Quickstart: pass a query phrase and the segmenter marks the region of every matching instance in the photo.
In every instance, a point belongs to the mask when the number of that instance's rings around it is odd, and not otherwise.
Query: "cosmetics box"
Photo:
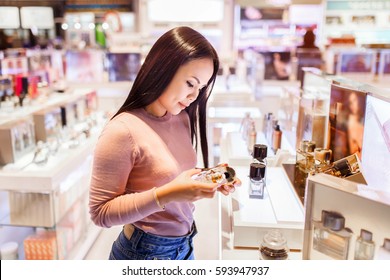
[[[37,112],[33,114],[33,116],[35,127],[35,133],[37,141],[42,141],[46,142],[50,137],[55,137],[60,131],[62,127],[61,107],[52,107]]]
[[[28,117],[15,121],[11,121],[0,125],[0,165],[5,165],[11,163],[15,163],[19,159],[28,153],[33,151],[35,147],[35,138],[34,125],[32,117]]]

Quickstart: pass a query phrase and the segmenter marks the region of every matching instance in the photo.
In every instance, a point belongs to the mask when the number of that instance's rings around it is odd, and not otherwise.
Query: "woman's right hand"
[[[165,205],[169,203],[174,201],[179,202],[185,202],[183,201],[192,202],[204,198],[213,198],[216,191],[217,191],[219,184],[217,183],[205,183],[194,180],[192,176],[201,172],[201,169],[195,169],[195,168],[183,172],[172,181],[156,189],[156,193],[159,200],[162,205]]]

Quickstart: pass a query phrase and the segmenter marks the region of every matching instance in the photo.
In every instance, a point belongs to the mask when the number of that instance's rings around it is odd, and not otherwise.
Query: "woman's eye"
[[[190,82],[188,81],[186,82],[189,87],[193,88],[195,86]]]

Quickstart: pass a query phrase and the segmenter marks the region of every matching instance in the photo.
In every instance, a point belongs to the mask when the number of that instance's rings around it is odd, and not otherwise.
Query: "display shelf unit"
[[[24,254],[18,254],[27,259],[83,259],[100,232],[101,228],[94,226],[90,220],[88,210],[88,197],[89,183],[92,167],[93,150],[102,126],[104,119],[97,116],[96,125],[90,129],[88,134],[76,140],[71,139],[61,142],[57,150],[50,152],[45,163],[34,163],[35,152],[31,151],[12,163],[1,166],[0,171],[0,223],[2,227],[13,228],[17,230],[21,227],[30,227],[34,229],[33,233],[29,232],[22,242],[19,239],[19,247],[24,247]],[[36,106],[18,114],[12,115],[12,119],[23,117],[41,110],[46,106],[50,106],[68,103],[95,91],[88,89],[73,90],[68,94],[55,95],[44,105]],[[8,234],[13,231],[7,230]]]
[[[39,98],[36,100],[32,100],[31,105],[17,108],[11,113],[0,109],[0,125],[11,121],[16,120],[30,116],[36,112],[43,110],[50,107],[59,106],[63,104],[72,102],[88,94],[96,92],[90,86],[83,88],[78,88],[70,89],[63,93],[57,92],[53,92],[48,95],[50,96]]]
[[[376,258],[379,249],[383,244],[385,238],[390,238],[390,193],[371,188],[368,186],[325,174],[318,174],[314,176],[309,176],[306,190],[304,238],[303,259],[334,259],[328,251],[333,248],[335,252],[341,251],[341,247],[347,250],[346,259],[354,259],[356,241],[362,228],[372,233],[372,239],[375,244],[375,249],[374,259]],[[323,241],[317,240],[318,243],[328,244],[333,247],[336,240],[341,241],[336,246],[324,251],[323,247],[314,248],[314,240],[316,237],[314,231],[314,221],[321,221],[322,217],[322,210],[337,212],[345,218],[345,226],[351,233],[351,237],[343,240],[337,236],[331,236],[324,233],[323,236],[330,239]],[[387,259],[390,259],[390,253],[387,253]]]

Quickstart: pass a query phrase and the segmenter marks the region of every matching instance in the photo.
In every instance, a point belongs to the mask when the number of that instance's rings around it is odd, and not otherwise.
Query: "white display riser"
[[[298,251],[302,250],[303,244],[304,212],[303,206],[289,182],[283,168],[277,167],[268,167],[266,173],[267,186],[265,189],[264,199],[259,199],[249,198],[249,166],[234,166],[237,176],[242,182],[242,186],[238,188],[231,196],[231,204],[230,209],[232,213],[233,246],[238,247],[257,248],[262,241],[264,234],[271,229],[280,229],[287,239],[289,248]]]

